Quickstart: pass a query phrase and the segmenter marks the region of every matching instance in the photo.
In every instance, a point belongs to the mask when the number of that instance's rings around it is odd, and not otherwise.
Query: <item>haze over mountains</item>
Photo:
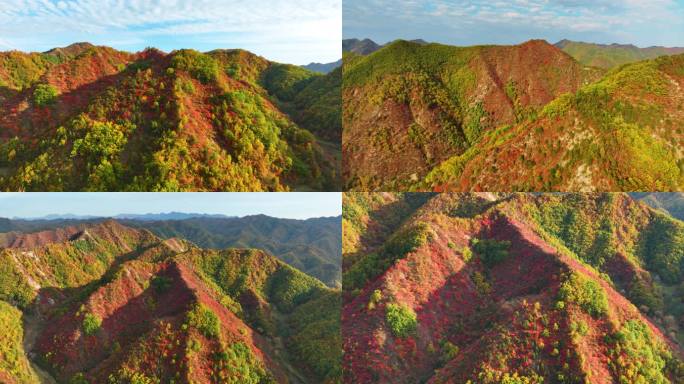
[[[165,53],[151,48],[135,54],[83,43],[41,53],[1,52],[0,60],[0,188],[6,190],[235,190],[338,190],[339,180],[340,85],[341,70],[321,75],[293,65],[275,63],[243,50],[219,50],[203,53],[188,49]]]
[[[633,199],[626,194],[582,194],[346,193],[344,197],[343,278],[344,284],[342,326],[344,349],[344,381],[348,383],[579,383],[680,383],[684,378],[682,347],[684,340],[684,265],[683,261],[684,223]]]
[[[327,288],[319,281],[291,267],[262,250],[239,248],[207,250],[179,238],[161,239],[148,230],[131,228],[112,220],[66,226],[47,231],[5,234],[0,252],[0,322],[4,330],[0,338],[0,382],[11,383],[63,382],[100,382],[119,383],[143,382],[327,383],[340,382],[339,291]]]
[[[684,137],[679,127],[684,124],[684,54],[668,55],[623,65],[610,70],[584,64],[559,48],[539,39],[513,46],[489,46],[457,47],[438,44],[414,43],[399,40],[380,48],[371,41],[348,40],[346,48],[343,87],[343,148],[345,185],[353,190],[489,190],[508,191],[677,190],[684,185],[684,155],[679,152]],[[608,45],[604,55],[616,55],[616,61],[625,60]],[[566,49],[575,46],[564,41]]]

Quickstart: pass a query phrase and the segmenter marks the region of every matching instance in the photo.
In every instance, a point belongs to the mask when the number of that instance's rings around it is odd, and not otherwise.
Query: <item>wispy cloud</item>
[[[289,62],[302,63],[315,60],[322,61],[332,61],[340,57],[342,0],[267,0],[257,1],[235,0],[6,0],[0,3],[0,47],[16,47],[27,50],[44,50],[74,41],[87,41],[116,46],[119,41],[124,49],[154,46],[168,50],[195,46],[201,49],[224,48],[229,47],[211,45],[211,41],[229,43],[233,47],[251,49],[250,43],[259,42],[256,52],[272,59]],[[290,53],[285,53],[282,47],[284,41],[289,48]],[[278,57],[272,57],[271,52],[278,52]]]
[[[404,0],[344,0],[344,37],[371,37],[383,42],[397,38],[422,38],[456,44],[513,43],[532,38],[544,38],[551,41],[563,38],[607,43],[612,42],[633,43],[639,45],[684,45],[684,0],[512,0],[502,1],[480,0],[428,0],[424,1]]]

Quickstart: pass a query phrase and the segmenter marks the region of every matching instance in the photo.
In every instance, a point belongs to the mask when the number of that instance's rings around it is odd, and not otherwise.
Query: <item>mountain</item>
[[[346,193],[344,200],[344,284],[342,321],[344,382],[352,383],[604,383],[680,383],[684,378],[682,355],[684,308],[681,299],[684,288],[684,265],[682,261],[684,223],[621,194],[479,194],[447,193],[435,194]]]
[[[145,214],[119,214],[113,217],[114,219],[121,220],[152,221],[171,221],[184,220],[192,218],[231,218],[230,216],[219,214],[190,213],[183,212],[170,212],[166,213],[161,213],[155,214],[151,213]]]
[[[104,222],[37,233],[18,233],[9,241],[4,241],[0,255],[0,323],[11,328],[0,337],[0,380],[9,383],[66,382],[73,383],[235,382],[246,383],[340,383],[339,291],[328,289],[319,281],[302,273],[260,250],[252,249],[205,250],[179,239],[161,240],[148,231],[130,228],[111,220]]]
[[[343,144],[345,185],[352,190],[537,191],[608,191],[678,190],[684,183],[678,144],[681,138],[677,128],[683,124],[684,55],[666,56],[626,65],[608,72],[581,64],[559,49],[543,41],[531,41],[515,46],[454,47],[435,44],[421,45],[398,41],[368,56],[349,57],[345,63],[344,82]]]
[[[680,220],[684,220],[684,193],[669,193],[647,192],[641,192],[639,193],[630,193],[632,197],[641,201],[656,209],[662,210],[668,213],[672,216]]]
[[[340,257],[341,253],[341,217],[326,217],[301,220],[276,218],[263,215],[241,217],[230,217],[219,215],[197,215],[181,213],[168,214],[134,215],[118,215],[113,218],[130,227],[148,229],[161,239],[180,238],[187,240],[200,247],[208,249],[243,248],[253,248],[265,250],[286,263],[322,281],[330,287],[341,287]],[[8,233],[50,231],[63,227],[70,227],[95,224],[109,219],[103,218],[84,218],[70,217],[47,220],[36,219],[28,220],[4,219],[0,218],[0,239]]]
[[[491,46],[457,47],[435,44],[421,44],[397,40],[368,56],[349,57],[345,64],[343,84],[343,97],[345,104],[343,115],[343,152],[345,160],[343,173],[347,187],[357,190],[382,190],[407,189],[426,176],[430,170],[455,154],[461,154],[476,144],[485,133],[505,124],[511,124],[524,118],[563,94],[575,91],[599,76],[596,71],[582,66],[565,53],[543,41],[532,41],[516,46]]]
[[[630,63],[649,59],[653,59],[661,56],[681,54],[684,53],[684,48],[672,47],[674,48],[655,46],[644,48],[640,48],[630,44],[625,45],[619,44],[613,44],[607,45],[572,41],[563,39],[554,45],[569,54],[584,65],[604,68],[607,69]]]
[[[341,66],[343,61],[341,59],[337,61],[329,63],[317,63],[313,62],[307,65],[302,67],[311,71],[326,74]]]
[[[323,126],[339,116],[340,105],[329,99],[329,89],[309,89],[336,83],[325,79],[328,75],[318,74],[296,66],[276,63],[242,50],[219,50],[203,53],[187,49],[165,53],[152,48],[134,54],[109,48],[81,43],[43,53],[0,52],[0,190],[131,190],[154,191],[200,190],[265,191],[288,190],[338,190],[339,180],[338,162],[339,143],[319,143],[317,135],[328,141],[338,127]],[[319,103],[328,108],[317,114],[310,112]]]
[[[373,41],[369,39],[365,39],[361,40],[354,38],[352,39],[344,39],[342,43],[343,52],[349,52],[360,55],[367,55],[372,53],[376,51],[382,47]]]
[[[351,53],[361,55],[363,56],[368,55],[382,48],[393,43],[393,41],[383,45],[379,45],[372,40],[367,38],[362,40],[357,39],[353,38],[354,39],[343,39],[343,52]],[[415,39],[413,40],[408,40],[408,42],[417,44],[422,45],[426,45],[430,43],[422,39]]]
[[[181,238],[186,239],[203,248],[212,249],[237,248],[255,248],[267,251],[286,263],[322,281],[330,287],[341,287],[341,270],[340,266],[341,244],[341,217],[314,218],[305,220],[283,219],[260,215],[238,218],[218,218],[202,217],[179,220],[150,221],[124,220],[127,225],[147,229],[162,238]]]

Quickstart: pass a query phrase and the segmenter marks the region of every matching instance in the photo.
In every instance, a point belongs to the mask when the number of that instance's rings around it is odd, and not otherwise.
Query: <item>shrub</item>
[[[381,291],[376,289],[371,295],[370,298],[369,302],[367,307],[369,311],[375,309],[376,305],[379,303],[382,298],[382,293]]]
[[[75,140],[72,149],[71,156],[75,157],[79,156],[85,158],[89,165],[96,166],[101,163],[103,159],[112,160],[114,156],[120,152],[127,141],[125,134],[134,127],[130,126],[124,126],[109,122],[103,122],[91,121],[84,117],[81,117],[74,122],[74,129],[78,130],[85,131],[85,135],[81,138]]]
[[[88,380],[85,377],[83,373],[79,372],[80,373],[77,373],[69,380],[69,384],[89,384]]]
[[[440,343],[442,353],[440,358],[440,362],[444,364],[456,358],[459,352],[459,347],[447,340],[442,340]]]
[[[83,319],[82,326],[83,330],[86,335],[93,335],[99,331],[102,323],[102,319],[91,313],[86,313]]]
[[[483,264],[488,267],[492,267],[506,259],[509,254],[508,250],[510,246],[510,241],[500,241],[492,239],[487,239],[481,240],[475,239],[472,244],[472,248],[479,257]]]
[[[220,334],[220,321],[216,314],[202,304],[196,304],[187,316],[187,324],[195,328],[206,337],[211,338],[217,338]]]
[[[174,280],[170,278],[165,276],[156,276],[151,279],[151,285],[158,293],[162,293],[167,291],[171,286]]]
[[[471,277],[475,285],[478,292],[482,295],[487,295],[492,293],[492,287],[483,274],[477,271],[474,271]]]
[[[216,61],[212,57],[194,50],[183,49],[177,52],[173,57],[171,61],[171,66],[176,69],[185,70],[198,80],[204,84],[214,81],[218,78],[218,71],[219,67]]]
[[[607,313],[608,307],[608,301],[604,290],[598,283],[587,278],[577,273],[573,272],[561,285],[559,289],[559,298],[564,301],[574,303],[581,307],[587,313],[596,318]]]
[[[647,325],[639,320],[628,320],[616,334],[608,339],[616,346],[610,349],[610,355],[609,366],[621,383],[654,383],[663,384],[671,382],[667,378],[666,369],[667,361],[671,359],[671,355],[659,341],[655,338]]]
[[[52,86],[48,84],[38,84],[35,89],[33,95],[33,101],[36,106],[44,106],[49,105],[54,103],[58,95],[57,89]]]
[[[417,325],[417,317],[414,311],[409,306],[391,303],[386,306],[386,320],[393,334],[397,337],[406,337],[415,332]]]

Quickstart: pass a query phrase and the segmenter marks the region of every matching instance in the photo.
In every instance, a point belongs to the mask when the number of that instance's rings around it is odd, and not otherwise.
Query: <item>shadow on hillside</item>
[[[38,375],[43,377],[49,383],[54,381],[44,377],[49,372],[53,375],[52,369],[45,364],[44,357],[38,353],[37,348],[38,344],[49,343],[50,339],[49,334],[69,326],[81,326],[67,323],[73,317],[64,315],[68,313],[72,314],[79,310],[84,301],[101,286],[113,281],[122,264],[136,258],[147,250],[157,245],[146,246],[117,257],[99,279],[81,286],[65,288],[51,287],[43,287],[39,289],[36,297],[30,305],[23,311],[22,321],[25,328],[23,343],[25,351],[36,370]],[[102,326],[107,327],[106,319]],[[138,304],[134,298],[134,305]]]

